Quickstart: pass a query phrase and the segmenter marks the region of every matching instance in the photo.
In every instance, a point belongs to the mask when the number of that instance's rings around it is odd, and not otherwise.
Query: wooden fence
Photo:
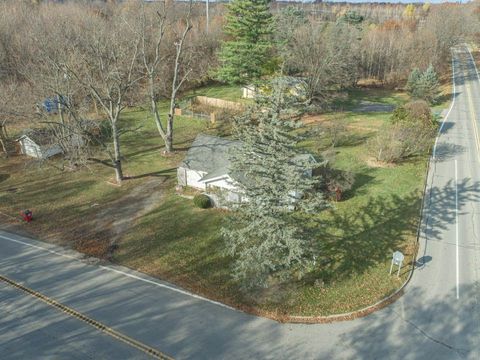
[[[194,101],[200,104],[219,108],[231,110],[236,110],[241,111],[245,109],[244,105],[240,103],[216,98],[212,98],[204,96],[199,96],[195,97]]]

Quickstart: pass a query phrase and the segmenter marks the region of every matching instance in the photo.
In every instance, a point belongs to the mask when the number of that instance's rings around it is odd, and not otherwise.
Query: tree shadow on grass
[[[363,173],[358,173],[354,174],[355,178],[354,182],[351,189],[350,189],[343,194],[342,199],[345,200],[352,198],[354,196],[362,195],[366,192],[368,191],[368,187],[365,191],[363,189],[367,184],[372,185],[374,185],[378,183],[378,179],[376,181],[374,176],[367,175]],[[371,171],[375,169],[370,170]]]
[[[169,168],[167,169],[166,169],[154,172],[146,173],[138,175],[132,176],[126,176],[124,180],[128,180],[139,179],[147,177],[170,177],[174,175],[176,170],[176,168]]]
[[[318,270],[326,281],[332,278],[339,279],[349,277],[354,274],[361,274],[380,262],[384,262],[396,250],[404,251],[408,255],[412,255],[414,248],[413,244],[409,245],[406,239],[417,233],[421,200],[417,193],[412,193],[402,197],[396,195],[371,197],[367,203],[352,211],[337,212],[333,209],[330,218],[321,224],[324,229],[319,237],[318,243],[321,260],[326,265]],[[426,194],[426,215],[424,221],[428,237],[441,240],[442,232],[455,222],[455,197],[456,191],[454,182],[449,182],[443,187],[433,187]],[[480,201],[480,182],[473,182],[465,179],[457,184],[458,194],[458,206],[460,212],[469,201]]]
[[[9,179],[10,177],[10,175],[8,174],[4,174],[0,173],[0,183]]]
[[[126,158],[133,157],[139,155],[148,154],[146,153],[160,152],[161,149],[165,149],[163,145],[158,145],[160,146],[155,146],[146,148],[144,149],[129,153],[124,155]]]

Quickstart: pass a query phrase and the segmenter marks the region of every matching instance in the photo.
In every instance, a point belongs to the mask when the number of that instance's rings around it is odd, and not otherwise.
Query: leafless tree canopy
[[[131,130],[120,120],[125,107],[147,104],[159,133],[159,140],[168,152],[173,150],[174,108],[182,92],[210,82],[217,63],[218,48],[225,37],[223,31],[225,8],[223,4],[211,4],[208,27],[203,3],[166,1],[147,4],[139,0],[117,1],[67,1],[63,3],[25,0],[8,0],[0,2],[0,123],[4,130],[8,125],[17,130],[35,122],[54,128],[69,160],[74,163],[85,162],[90,157],[89,146],[96,143],[108,156],[119,183],[123,178],[121,134]],[[373,79],[392,86],[402,85],[413,67],[424,68],[431,64],[440,72],[449,66],[450,48],[456,44],[478,37],[479,6],[475,3],[464,5],[455,4],[406,6],[398,4],[386,5],[305,4],[297,8],[295,17],[284,17],[286,4],[272,3],[271,10],[277,20],[276,37],[272,39],[280,67],[285,73],[305,78],[310,97],[322,102],[328,101],[330,93],[354,86],[361,79]],[[93,136],[86,125],[93,117],[107,122],[111,136],[104,138]],[[356,25],[341,20],[352,11],[364,18]],[[44,112],[42,105],[46,99],[55,100],[55,112]],[[169,101],[168,114],[159,114],[158,101],[164,99]],[[81,138],[85,141],[70,143],[72,138]]]

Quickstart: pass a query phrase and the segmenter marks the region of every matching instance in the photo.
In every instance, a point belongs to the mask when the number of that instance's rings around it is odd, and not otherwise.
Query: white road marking
[[[435,142],[432,156],[434,161],[436,158],[436,154],[437,144],[444,127],[444,125],[452,110],[455,104],[456,93],[455,74],[455,60],[453,55],[452,57],[452,80],[453,84],[452,101],[451,105],[447,113],[443,119],[442,123],[437,136]]]
[[[455,203],[456,225],[456,298],[459,299],[459,231],[458,210],[458,170],[457,159],[455,159]]]
[[[465,45],[467,49],[467,51],[468,51],[473,64],[477,75],[477,79],[480,81],[480,76],[478,71],[477,68],[476,64],[475,59],[474,59],[469,47],[466,45]]]
[[[200,300],[204,301],[232,310],[237,310],[227,305],[213,300],[211,300],[203,297],[189,292],[184,290],[180,289],[164,284],[154,281],[150,280],[119,270],[106,266],[100,265],[98,267],[104,270],[112,272],[137,280],[153,285],[158,287],[167,289]],[[77,257],[51,250],[41,246],[36,245],[26,242],[19,240],[14,239],[0,234],[0,238],[5,240],[23,245],[34,248],[39,250],[48,252],[56,255],[81,262]]]

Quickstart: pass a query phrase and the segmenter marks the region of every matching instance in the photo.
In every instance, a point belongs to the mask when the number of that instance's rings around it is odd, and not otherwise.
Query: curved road
[[[480,359],[480,308],[479,303],[480,237],[480,145],[479,141],[480,83],[471,55],[466,48],[453,50],[455,94],[453,105],[443,124],[430,169],[418,264],[404,296],[388,307],[364,318],[351,321],[317,325],[283,324],[249,315],[187,293],[170,285],[124,268],[111,266],[107,267],[85,263],[76,253],[0,231],[0,274],[54,299],[125,334],[178,359],[426,359]],[[43,303],[0,282],[0,359],[52,358],[96,358],[100,359],[145,358],[146,354],[136,350]]]

